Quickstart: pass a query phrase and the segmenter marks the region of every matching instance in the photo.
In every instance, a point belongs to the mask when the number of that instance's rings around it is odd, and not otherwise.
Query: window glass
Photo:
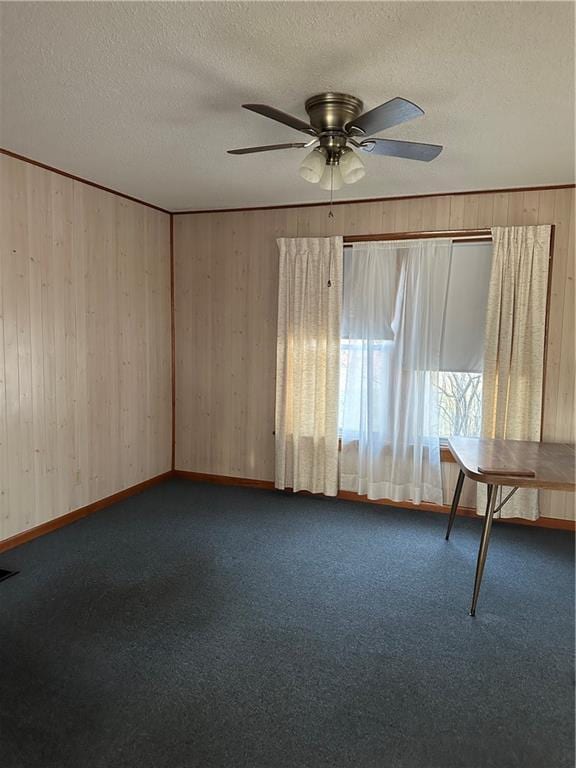
[[[440,437],[445,438],[451,436],[479,436],[481,424],[482,390],[482,374],[475,372],[448,372],[444,371],[439,373],[438,382],[439,431]]]

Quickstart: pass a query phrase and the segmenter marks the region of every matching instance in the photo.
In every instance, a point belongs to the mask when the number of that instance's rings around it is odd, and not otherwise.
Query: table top
[[[478,482],[509,487],[531,487],[554,490],[576,491],[576,447],[570,444],[479,438],[451,437],[448,441],[450,451],[466,476]],[[514,476],[513,471],[533,471],[533,476]],[[509,470],[511,474],[500,474],[503,470]],[[499,474],[489,474],[489,470],[493,470]],[[479,467],[486,471],[480,472]]]

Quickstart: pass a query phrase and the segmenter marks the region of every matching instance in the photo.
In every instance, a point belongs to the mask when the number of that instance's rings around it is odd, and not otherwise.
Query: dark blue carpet
[[[457,518],[451,542],[444,542],[446,516],[241,488],[209,486],[173,480],[1,556],[1,566],[21,572],[0,584],[0,767],[5,768],[548,768],[573,768],[574,555],[572,537],[562,532],[495,524],[477,618],[467,617],[481,523]]]

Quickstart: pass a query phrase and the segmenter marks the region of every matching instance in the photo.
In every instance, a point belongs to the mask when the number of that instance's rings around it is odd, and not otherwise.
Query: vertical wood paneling
[[[169,244],[169,215],[7,156],[0,156],[0,539],[7,538],[170,469],[171,432]]]
[[[474,194],[334,206],[334,219],[329,219],[327,206],[228,213],[180,215],[175,217],[177,389],[176,467],[185,470],[265,480],[274,479],[274,411],[277,271],[277,236],[324,236],[330,234],[383,234],[392,232],[453,229],[543,223],[556,224],[556,242],[553,266],[544,411],[544,439],[574,441],[574,190],[562,189],[525,192]],[[574,502],[569,494],[542,494],[542,511],[546,516],[574,518]],[[449,499],[457,473],[453,466],[444,466],[445,499]],[[464,503],[473,507],[474,491],[466,488]]]

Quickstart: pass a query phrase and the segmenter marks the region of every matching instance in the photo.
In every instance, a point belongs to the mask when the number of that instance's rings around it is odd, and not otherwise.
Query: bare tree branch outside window
[[[440,372],[438,379],[439,431],[441,437],[458,436],[479,436],[481,423],[482,387],[482,377],[481,373],[457,372]]]

